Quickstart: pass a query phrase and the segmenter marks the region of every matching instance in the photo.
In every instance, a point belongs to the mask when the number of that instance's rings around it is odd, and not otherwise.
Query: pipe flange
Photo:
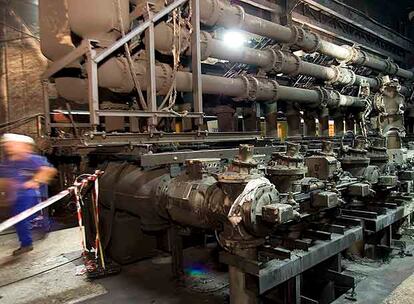
[[[259,82],[257,78],[252,76],[246,76],[247,79],[249,83],[249,88],[248,92],[247,97],[250,101],[254,101],[257,99],[257,95],[259,87]]]
[[[309,53],[313,53],[316,52],[320,49],[321,45],[321,36],[316,33],[314,33],[310,31],[306,31],[306,34],[313,36],[313,39],[312,39],[315,45],[312,47],[305,50]]]
[[[272,71],[276,73],[281,72],[283,67],[283,53],[277,48],[272,47],[268,47],[264,50],[270,53],[272,63],[268,66],[264,67],[262,67],[263,71],[268,72]]]
[[[359,59],[354,59],[353,63],[358,61],[359,64],[364,66],[368,61],[368,53],[360,49],[355,49],[356,53],[357,53],[355,57]]]
[[[356,80],[357,76],[356,75],[352,70],[345,68],[340,68],[336,66],[331,66],[331,67],[335,72],[335,76],[336,77],[331,80],[326,82],[328,84],[337,84],[341,85],[350,86],[354,84]]]
[[[325,81],[326,84],[337,84],[339,79],[340,79],[340,72],[341,74],[339,67],[338,67],[334,65],[330,66],[330,67],[334,72],[335,76],[332,79],[328,80]]]
[[[290,28],[292,32],[291,41],[287,44],[290,45],[295,45],[302,41],[303,41],[305,34],[305,30],[302,28],[294,25],[290,27]]]
[[[275,80],[270,80],[270,82],[273,86],[273,95],[272,100],[275,101],[279,99],[278,95],[279,93],[279,87],[280,87],[279,83]]]
[[[399,69],[399,66],[395,63],[389,59],[385,61],[386,63],[386,73],[390,75],[391,76],[393,76],[397,74]]]
[[[290,76],[297,76],[299,73],[301,69],[302,63],[302,61],[300,57],[294,54],[287,51],[283,51],[285,52],[282,52],[283,57],[282,58],[282,63],[285,56],[287,57],[289,56],[293,58],[294,58],[295,62],[294,64],[295,66],[294,70],[291,72],[287,74]]]
[[[259,85],[259,81],[254,77],[249,75],[247,76],[240,76],[239,78],[244,82],[246,90],[244,94],[241,96],[234,99],[236,101],[240,101],[244,100],[255,101],[257,98],[257,94]]]
[[[318,93],[320,97],[320,103],[318,106],[321,108],[326,108],[330,100],[330,95],[328,90],[324,88],[320,87],[315,88],[315,89]]]
[[[157,86],[157,93],[160,95],[166,95],[168,92],[172,84],[173,80],[172,70],[170,66],[166,64],[161,64],[157,65],[161,68],[161,72],[162,72],[157,78],[162,80],[161,86]]]
[[[365,63],[367,59],[367,55],[365,52],[361,51],[356,47],[352,47],[348,45],[342,45],[342,47],[348,50],[349,54],[344,60],[342,60],[338,61],[341,63],[347,63],[345,64],[353,63],[357,62],[359,57],[362,57],[363,62]]]
[[[341,101],[341,96],[342,96],[340,92],[336,90],[327,90],[329,95],[328,106],[331,107],[337,107],[340,105]]]
[[[239,18],[239,20],[236,26],[239,28],[241,28],[245,20],[245,11],[243,7],[239,5],[236,5],[235,7],[238,11],[237,15]]]
[[[212,38],[212,37],[210,33],[203,31],[200,34],[201,58],[202,62],[203,61],[207,59],[211,56],[212,52],[212,46],[211,48],[212,42],[211,44]]]

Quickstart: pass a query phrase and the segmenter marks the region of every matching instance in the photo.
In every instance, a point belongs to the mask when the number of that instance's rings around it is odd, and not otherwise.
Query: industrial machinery
[[[305,1],[280,1],[280,5],[270,1],[182,0],[169,1],[113,0],[40,0],[40,23],[42,52],[51,62],[44,75],[45,111],[45,136],[39,144],[48,153],[65,157],[58,164],[62,170],[62,184],[69,183],[75,174],[100,167],[105,171],[100,181],[102,240],[110,257],[120,263],[127,263],[150,255],[156,247],[171,252],[176,275],[182,271],[182,237],[196,231],[214,235],[221,250],[220,261],[229,266],[230,303],[258,303],[263,299],[285,299],[285,303],[298,303],[311,297],[312,282],[304,279],[309,271],[324,264],[322,278],[350,289],[354,288],[354,279],[341,274],[340,254],[359,240],[371,245],[391,246],[394,230],[411,214],[414,172],[411,153],[405,143],[404,110],[412,103],[414,73],[407,64],[409,38],[394,36],[405,43],[389,42],[376,45],[358,45],[312,27],[312,21],[304,22],[291,5],[309,5],[308,10],[320,8]],[[371,36],[382,39],[371,30]]]

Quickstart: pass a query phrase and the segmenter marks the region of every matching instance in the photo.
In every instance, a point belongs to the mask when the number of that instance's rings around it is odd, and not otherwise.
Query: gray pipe
[[[330,107],[347,106],[364,107],[364,102],[358,98],[349,96],[345,96],[336,91],[321,88],[312,90],[284,86],[280,86],[276,81],[267,79],[258,78],[251,76],[242,76],[238,78],[228,78],[210,75],[202,75],[203,94],[223,95],[245,100],[258,101],[274,101],[278,100],[291,101],[309,105],[321,105]],[[124,58],[112,58],[106,62],[98,69],[99,79],[99,85],[118,92],[130,92],[134,86],[131,78],[127,72],[127,65]],[[173,74],[171,67],[165,64],[161,64],[156,66],[156,75],[157,93],[164,96],[169,90],[172,84]],[[177,91],[184,92],[192,92],[192,73],[180,71],[176,73],[176,83]],[[135,67],[136,72],[142,88],[147,88],[146,60],[137,60]]]
[[[200,2],[200,7],[201,19],[204,24],[213,26],[218,25],[228,28],[236,28],[262,36],[274,39],[279,42],[293,44],[310,53],[319,52],[350,64],[362,65],[388,74],[410,79],[414,79],[414,73],[400,68],[394,63],[388,60],[377,58],[357,48],[348,46],[339,46],[323,39],[317,34],[308,31],[296,26],[288,27],[277,24],[252,15],[246,14],[241,6],[228,4],[220,0],[205,0]]]
[[[234,48],[230,47],[223,41],[212,38],[211,34],[207,32],[201,32],[201,43],[202,58],[206,59],[210,57],[225,60],[258,66],[262,68],[266,71],[272,71],[276,73],[283,73],[289,75],[296,75],[300,74],[309,76],[324,80],[331,84],[347,86],[354,85],[361,85],[362,82],[368,82],[372,91],[378,91],[381,85],[381,81],[376,78],[370,78],[357,75],[350,69],[338,67],[327,67],[307,62],[288,51],[284,51],[274,48],[269,48],[261,50],[245,47]],[[173,29],[165,23],[160,23],[155,29],[155,48],[163,54],[171,54],[173,47]],[[181,40],[182,51],[188,48],[187,54],[190,55],[191,51],[188,39],[188,31],[182,29]],[[408,89],[404,90],[408,93]]]

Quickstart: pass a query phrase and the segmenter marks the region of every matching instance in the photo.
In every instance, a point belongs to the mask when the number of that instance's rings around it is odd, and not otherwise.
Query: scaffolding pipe
[[[309,53],[317,52],[334,58],[345,63],[365,66],[390,75],[395,75],[407,79],[414,79],[414,73],[410,71],[402,69],[390,60],[376,57],[366,52],[355,47],[347,46],[340,46],[323,39],[317,34],[294,25],[289,27],[280,25],[246,13],[242,7],[237,5],[232,5],[221,0],[206,0],[201,2],[201,20],[204,24],[212,26],[218,25],[228,28],[236,28],[265,37],[267,37],[282,43],[295,45]]]

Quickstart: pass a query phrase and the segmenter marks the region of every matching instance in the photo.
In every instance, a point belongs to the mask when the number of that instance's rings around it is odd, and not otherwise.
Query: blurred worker
[[[54,177],[57,172],[48,162],[44,157],[35,154],[34,149],[34,140],[30,137],[18,134],[13,134],[9,133],[2,136],[1,143],[4,149],[5,159],[0,165],[0,178],[8,180],[13,199],[12,204],[12,212],[13,216],[18,214],[36,205],[40,200],[40,188],[48,183]],[[21,246],[12,253],[16,256],[33,250],[33,246],[30,223],[32,218],[28,218],[15,225],[17,233]]]

